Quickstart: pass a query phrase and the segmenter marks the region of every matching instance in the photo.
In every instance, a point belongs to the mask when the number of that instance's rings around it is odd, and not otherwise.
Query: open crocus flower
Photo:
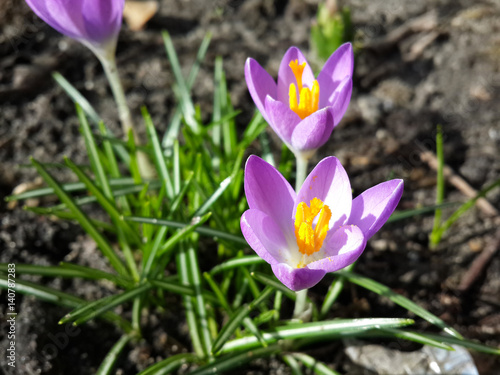
[[[248,58],[245,65],[245,77],[249,91],[257,107],[265,119],[278,135],[296,155],[308,158],[321,146],[328,140],[334,127],[339,123],[348,107],[352,91],[353,51],[350,43],[346,43],[338,48],[327,61],[316,79],[304,56],[298,48],[292,47],[286,52],[280,64],[277,83],[254,59]]]
[[[400,200],[403,190],[403,180],[391,180],[372,187],[353,200],[350,183],[347,174],[337,158],[329,157],[322,160],[309,175],[297,194],[283,176],[272,166],[256,156],[250,156],[246,164],[244,182],[245,192],[250,209],[243,214],[241,220],[242,233],[253,250],[263,259],[270,264],[275,275],[283,284],[292,290],[297,291],[315,286],[328,272],[333,272],[343,268],[354,262],[364,250],[367,240],[380,229],[392,213]]]
[[[122,17],[124,4],[124,0],[26,0],[27,3],[36,14],[44,21],[59,32],[79,41],[91,48],[95,52],[109,54],[114,54],[117,37],[121,27]]]

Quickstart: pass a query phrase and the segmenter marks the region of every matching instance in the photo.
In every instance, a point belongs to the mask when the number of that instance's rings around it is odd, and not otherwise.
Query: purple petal
[[[329,138],[334,127],[334,120],[330,108],[325,108],[315,112],[301,121],[295,128],[291,137],[291,142],[292,148],[299,151],[303,151],[316,149],[323,145]]]
[[[301,202],[306,202],[309,206],[309,202],[314,198],[318,198],[331,208],[332,215],[329,227],[336,228],[344,224],[350,215],[352,202],[352,195],[350,182],[345,170],[338,159],[335,157],[327,157],[318,163],[311,173],[308,175],[297,196],[293,212],[295,213],[297,205]]]
[[[273,272],[278,279],[286,286],[290,289],[294,291],[298,291],[304,289],[310,288],[317,284],[324,276],[327,273],[321,269],[311,269],[306,266],[305,268],[293,268],[288,265],[284,263],[273,264],[272,267]]]
[[[291,145],[293,132],[296,127],[301,121],[300,117],[295,112],[291,110],[287,104],[273,99],[267,95],[265,103],[266,112],[268,116],[269,124],[277,134],[287,145]]]
[[[272,98],[276,98],[276,93],[277,89],[276,84],[272,77],[262,68],[258,62],[251,58],[248,58],[245,64],[245,78],[249,92],[255,104],[268,124],[270,121],[265,108],[265,100],[268,95]]]
[[[352,46],[350,43],[345,43],[336,50],[330,57],[324,65],[317,79],[320,86],[320,107],[327,106],[328,100],[331,96],[331,93],[335,92],[341,81],[346,77],[352,77],[353,71],[354,58]]]
[[[83,24],[83,19],[81,14],[82,0],[76,0],[72,1],[68,0],[56,0],[52,1],[42,0],[26,0],[27,5],[34,11],[34,13],[50,26],[63,34],[76,39],[87,39]]]
[[[56,30],[72,38],[98,46],[116,37],[120,29],[124,4],[124,0],[55,0],[50,1],[44,0],[26,0],[27,3],[39,17]]]
[[[362,230],[367,240],[380,229],[394,211],[402,195],[404,185],[403,180],[395,179],[377,185],[365,191],[353,200],[351,214],[348,223],[356,225]]]
[[[338,125],[346,111],[350,102],[352,91],[352,79],[349,77],[345,77],[343,81],[339,84],[335,92],[333,92],[327,103],[323,103],[327,106],[331,106],[334,116],[335,124],[334,122],[334,127]],[[322,106],[320,103],[320,109]]]
[[[252,155],[248,158],[245,169],[244,186],[246,196],[250,209],[255,209],[261,211],[273,219],[280,228],[286,238],[291,238],[294,234],[292,214],[296,195],[293,189],[283,176],[272,166],[257,156]]]
[[[124,4],[124,0],[84,0],[82,8],[82,14],[87,35],[93,40],[97,42],[104,42],[118,35],[121,27]]]
[[[314,80],[314,75],[306,59],[300,50],[296,47],[290,47],[284,55],[281,61],[278,74],[277,87],[277,99],[282,102],[289,104],[289,88],[291,83],[297,84],[296,81],[295,76],[289,65],[292,60],[298,60],[298,64],[307,63],[302,75],[302,81],[304,86],[311,88]]]
[[[335,231],[328,234],[322,249],[325,253],[326,257],[320,260],[313,262],[308,265],[310,269],[321,269],[328,273],[329,272],[333,272],[346,267],[354,262],[362,253],[366,245],[366,240],[361,229],[353,225],[345,225],[347,226],[342,226]]]
[[[271,265],[283,261],[287,254],[281,253],[288,248],[286,240],[278,225],[274,221],[274,220],[264,213],[258,210],[250,209],[245,212],[241,218],[240,224],[243,235],[250,246],[259,256]]]

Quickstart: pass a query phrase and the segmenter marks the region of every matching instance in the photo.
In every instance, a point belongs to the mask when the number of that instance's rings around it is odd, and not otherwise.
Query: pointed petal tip
[[[353,200],[351,214],[348,223],[356,225],[360,227],[367,239],[371,238],[386,222],[398,205],[403,193],[404,187],[404,181],[401,179],[394,179],[379,184],[365,191]]]

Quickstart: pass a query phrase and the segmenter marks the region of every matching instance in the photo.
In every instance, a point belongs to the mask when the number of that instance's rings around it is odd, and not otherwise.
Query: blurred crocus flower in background
[[[115,53],[117,38],[121,27],[123,10],[125,0],[25,0],[31,8],[42,20],[61,33],[79,41],[91,49],[100,57],[107,58]]]
[[[347,109],[352,94],[352,85],[353,63],[354,59],[352,45],[348,42],[339,47],[326,62],[316,79],[302,52],[296,47],[290,47],[283,57],[279,68],[277,84],[258,62],[251,58],[247,59],[245,66],[245,77],[249,91],[257,107],[267,122],[292,151],[297,156],[308,159],[328,140],[334,127],[337,126]]]
[[[285,286],[294,291],[310,288],[319,282],[326,273],[336,271],[353,263],[363,252],[367,240],[382,227],[397,206],[403,191],[403,181],[398,179],[381,183],[367,190],[353,200],[349,178],[339,160],[334,157],[328,157],[319,162],[306,179],[297,194],[283,176],[273,166],[256,156],[250,156],[246,164],[244,182],[245,192],[250,209],[243,214],[241,220],[242,233],[253,250],[263,259],[270,264],[275,275]]]

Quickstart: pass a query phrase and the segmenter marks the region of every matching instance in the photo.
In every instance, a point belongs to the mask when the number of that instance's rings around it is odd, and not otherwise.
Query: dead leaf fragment
[[[126,1],[124,8],[123,15],[124,19],[131,30],[136,31],[141,30],[150,19],[157,13],[158,9],[158,1]]]

